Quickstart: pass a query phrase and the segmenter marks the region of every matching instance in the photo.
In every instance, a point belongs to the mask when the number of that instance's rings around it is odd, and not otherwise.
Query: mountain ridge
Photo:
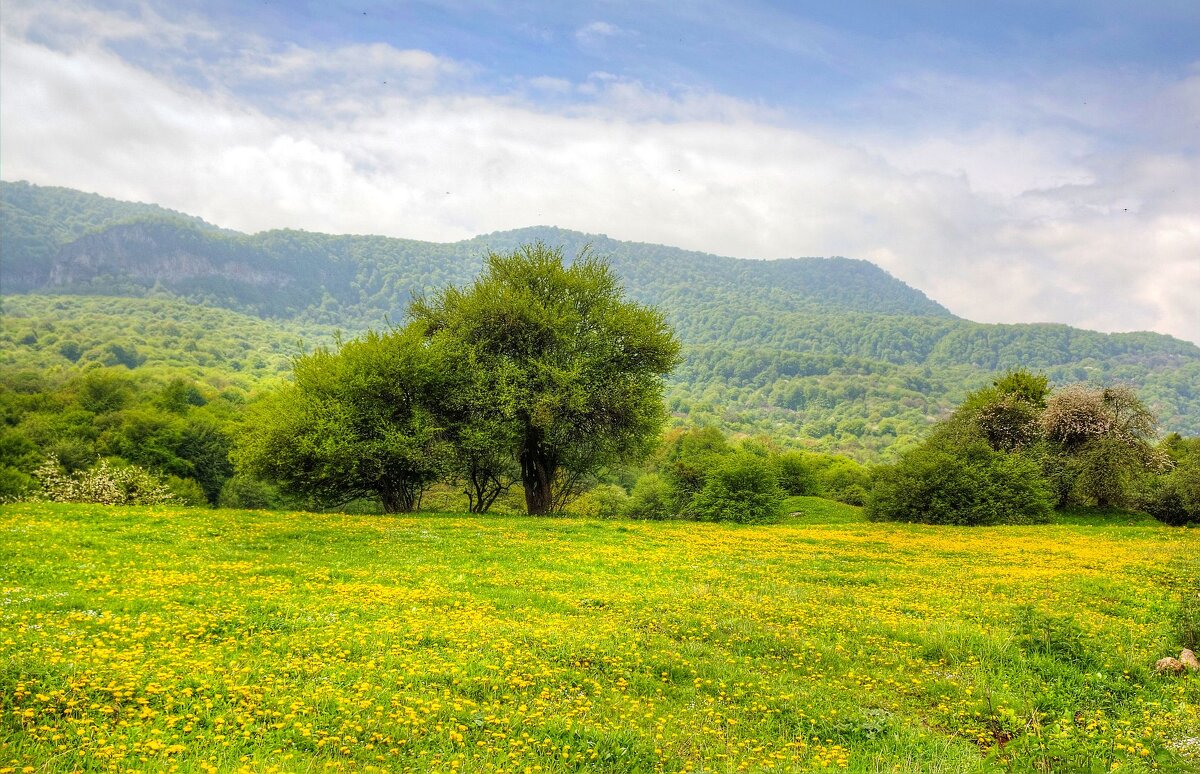
[[[21,239],[15,243],[8,236],[0,253],[0,266],[9,277],[9,292],[61,289],[87,289],[108,267],[136,282],[174,281],[173,272],[164,265],[151,272],[145,264],[152,259],[162,264],[164,258],[209,268],[208,276],[260,270],[273,274],[280,285],[298,251],[308,253],[296,268],[307,274],[315,271],[325,286],[350,278],[325,270],[347,261],[373,261],[386,266],[389,257],[419,252],[457,263],[452,272],[456,281],[467,281],[477,272],[486,249],[509,250],[523,242],[541,240],[574,257],[586,246],[607,257],[617,272],[636,282],[631,295],[637,295],[637,263],[651,260],[668,263],[679,281],[702,284],[717,273],[757,291],[790,294],[792,305],[843,306],[870,312],[952,316],[943,306],[869,262],[845,258],[793,258],[770,261],[734,258],[650,243],[624,242],[601,235],[550,227],[532,227],[494,232],[455,242],[441,243],[372,235],[332,235],[293,229],[276,229],[248,234],[221,229],[200,219],[153,205],[128,203],[128,211],[117,213],[125,203],[67,189],[0,182],[3,222],[6,234],[16,230]],[[38,202],[42,200],[74,199],[86,228],[62,228],[52,214],[71,208]],[[39,230],[36,222],[39,210],[52,213]],[[295,314],[282,309],[256,309],[259,313]]]

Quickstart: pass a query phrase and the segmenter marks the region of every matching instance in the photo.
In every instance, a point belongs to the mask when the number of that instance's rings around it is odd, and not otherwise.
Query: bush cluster
[[[877,469],[866,510],[872,519],[947,524],[1022,524],[1047,520],[1054,506],[1140,507],[1167,523],[1179,525],[1200,517],[1200,452],[1184,439],[1152,446],[1157,421],[1130,387],[1093,387],[1075,384],[1052,392],[1045,377],[1015,370],[996,380],[991,387],[972,393],[952,417],[940,424],[923,444],[902,456],[896,464]]]
[[[621,516],[644,519],[679,519],[749,523],[769,522],[778,519],[784,497],[821,495],[853,504],[863,503],[870,480],[866,468],[847,458],[792,450],[781,451],[767,438],[746,438],[733,443],[714,427],[671,431],[641,476],[629,475],[627,481],[602,483],[588,491],[568,510],[577,515],[606,517]]]
[[[1136,502],[1139,507],[1164,523],[1174,526],[1181,526],[1192,523],[1200,523],[1200,438],[1184,439],[1177,434],[1171,434],[1160,445],[1160,451],[1171,461],[1167,469],[1148,476],[1139,481]]]
[[[866,470],[851,461],[803,452],[778,450],[771,442],[758,437],[732,442],[713,427],[671,431],[644,470],[616,472],[600,483],[594,484],[567,509],[573,514],[591,517],[624,517],[655,520],[668,519],[754,523],[772,522],[779,517],[784,497],[791,495],[814,495],[824,493],[826,472],[845,478],[848,469],[859,473],[851,478],[856,482],[867,480]]]
[[[925,445],[904,456],[897,464],[879,469],[866,506],[868,519],[958,525],[984,525],[1046,522],[1053,506],[1051,491],[1036,462],[1022,455],[994,450],[986,443],[978,442],[965,447]]]
[[[91,503],[109,505],[148,505],[177,503],[181,500],[171,489],[166,481],[136,466],[115,467],[103,459],[90,469],[69,474],[64,471],[57,458],[51,457],[34,471],[34,476],[41,486],[34,499],[52,502],[73,503]]]

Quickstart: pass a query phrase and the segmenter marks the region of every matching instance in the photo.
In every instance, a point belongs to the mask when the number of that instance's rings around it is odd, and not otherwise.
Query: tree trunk
[[[479,514],[486,513],[494,502],[509,488],[509,484],[505,484],[499,476],[494,476],[478,471],[472,471],[468,478],[468,484],[464,490],[468,497],[470,512]]]
[[[418,500],[408,488],[402,487],[398,490],[390,489],[378,492],[385,513],[391,514],[396,513],[410,513],[415,510]]]
[[[553,505],[552,484],[557,467],[552,455],[547,453],[541,433],[532,429],[527,433],[520,457],[521,472],[526,498],[527,510],[530,515],[544,515],[552,511]]]

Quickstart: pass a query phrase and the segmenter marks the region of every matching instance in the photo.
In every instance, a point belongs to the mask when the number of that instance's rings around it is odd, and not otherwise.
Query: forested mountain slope
[[[281,229],[245,236],[151,206],[122,204],[69,190],[3,182],[3,274],[15,277],[7,292],[52,292],[139,295],[156,286],[189,298],[267,316],[322,316],[321,306],[336,306],[339,319],[365,325],[376,324],[381,315],[403,311],[413,293],[473,279],[488,249],[504,250],[539,239],[573,256],[590,244],[595,253],[609,257],[634,298],[678,310],[691,306],[700,314],[737,302],[776,312],[847,311],[951,317],[944,308],[865,261],[811,258],[768,262],[739,260],[663,246],[623,242],[554,228],[531,228],[488,235],[457,243],[441,244],[373,236],[340,236]],[[8,240],[10,218],[17,224],[17,239]],[[81,212],[63,226],[64,213]]]
[[[680,421],[713,421],[731,430],[807,438],[809,443],[871,457],[911,442],[931,421],[998,370],[1019,366],[1045,371],[1056,381],[1132,382],[1159,413],[1167,429],[1200,434],[1200,347],[1153,333],[1105,334],[1057,325],[984,325],[956,318],[940,305],[868,262],[846,259],[742,260],[552,228],[521,229],[445,244],[372,236],[337,236],[290,230],[241,235],[153,205],[129,204],[67,189],[1,183],[0,287],[7,297],[0,351],[7,366],[78,368],[92,362],[139,366],[137,361],[237,371],[250,378],[279,373],[282,341],[323,342],[335,328],[348,334],[402,320],[411,296],[452,283],[467,283],[479,272],[486,249],[504,250],[538,238],[573,255],[586,246],[609,259],[633,298],[660,306],[685,342],[686,363],[675,374],[668,398]],[[243,330],[233,356],[211,341],[226,329]],[[197,308],[230,310],[216,323],[194,324]],[[183,335],[166,339],[154,333],[167,317]],[[64,336],[82,349],[73,360],[59,353]],[[111,352],[124,342],[139,354],[122,359]]]

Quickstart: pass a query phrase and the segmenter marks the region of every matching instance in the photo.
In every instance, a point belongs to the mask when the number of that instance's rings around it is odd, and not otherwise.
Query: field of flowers
[[[919,772],[1200,770],[1200,676],[1154,676],[1154,660],[1179,650],[1174,624],[1182,593],[1197,583],[1200,531],[1140,525],[960,529],[859,523],[840,517],[761,526],[450,516],[391,517],[22,504],[0,510],[0,772],[119,770],[208,771],[685,772],[800,771]]]

